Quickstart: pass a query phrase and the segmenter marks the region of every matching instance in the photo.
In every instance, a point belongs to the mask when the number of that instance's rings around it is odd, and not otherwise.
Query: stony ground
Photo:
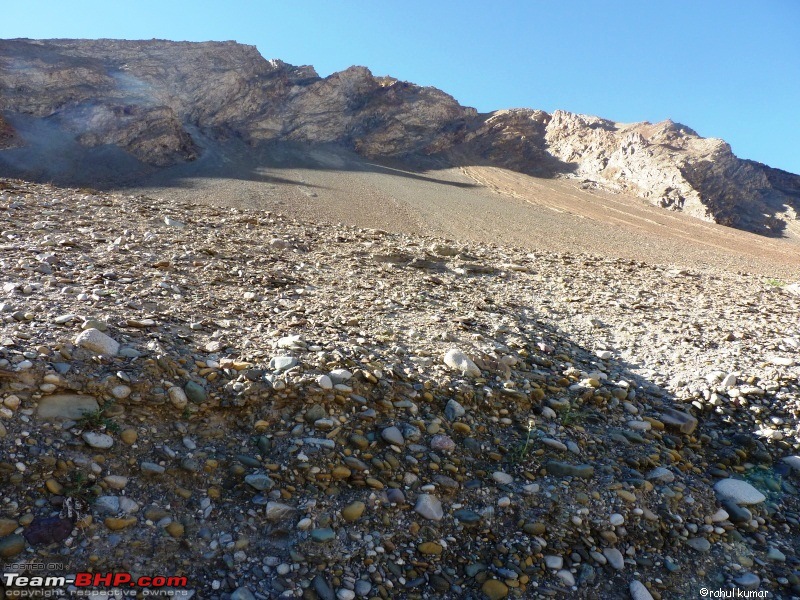
[[[800,428],[798,297],[785,282],[723,271],[686,270],[593,256],[548,253],[351,228],[303,223],[266,212],[165,203],[148,197],[113,196],[0,179],[0,556],[8,564],[63,564],[63,572],[125,570],[137,575],[186,575],[195,598],[247,600],[253,598],[672,598],[698,597],[700,588],[765,590],[773,598],[800,598]]]

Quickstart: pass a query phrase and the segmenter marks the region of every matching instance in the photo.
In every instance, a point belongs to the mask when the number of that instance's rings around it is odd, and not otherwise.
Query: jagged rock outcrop
[[[251,145],[284,142],[341,145],[368,157],[418,158],[432,156],[451,164],[489,164],[539,176],[577,176],[588,183],[639,195],[655,204],[728,225],[772,235],[780,234],[788,219],[795,219],[800,199],[800,177],[750,161],[738,159],[723,140],[702,138],[689,128],[670,121],[624,125],[582,114],[516,109],[479,114],[440,90],[374,75],[365,67],[352,67],[323,79],[309,66],[296,67],[277,60],[265,60],[254,47],[230,42],[189,42],[97,40],[0,40],[0,175],[52,174],[58,170],[75,170],[101,155],[117,175],[143,168],[165,167],[193,160],[224,143],[237,139]]]

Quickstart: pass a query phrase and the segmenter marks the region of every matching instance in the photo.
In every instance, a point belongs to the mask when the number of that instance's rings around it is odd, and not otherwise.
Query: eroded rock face
[[[556,111],[552,115],[540,110],[515,109],[479,114],[440,90],[373,75],[367,68],[354,66],[323,79],[309,66],[296,67],[277,60],[265,60],[254,47],[230,42],[189,42],[98,40],[0,40],[0,174],[26,174],[78,169],[98,156],[113,164],[107,171],[120,177],[142,168],[162,168],[194,160],[235,139],[251,145],[281,142],[340,145],[368,157],[418,158],[432,156],[451,164],[489,164],[539,176],[570,176],[585,179],[585,184],[636,194],[660,206],[721,223],[766,234],[779,234],[796,215],[800,201],[800,177],[750,161],[738,159],[723,140],[702,138],[685,126],[670,121],[624,125],[596,117]],[[76,156],[85,148],[96,152],[65,163],[63,155]]]

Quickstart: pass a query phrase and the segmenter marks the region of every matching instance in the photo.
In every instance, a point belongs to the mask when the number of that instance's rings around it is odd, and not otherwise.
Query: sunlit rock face
[[[480,164],[507,168],[537,176],[579,177],[592,185],[635,194],[659,206],[728,225],[772,235],[781,234],[787,222],[795,219],[800,199],[800,177],[735,157],[724,140],[702,138],[689,128],[673,122],[622,124],[595,117],[559,111],[550,114],[539,110],[515,109],[479,114],[438,89],[373,75],[367,68],[355,66],[321,79],[313,68],[264,59],[254,47],[231,42],[190,42],[98,40],[0,40],[0,174],[20,175],[64,172],[102,163],[106,177],[123,177],[144,169],[159,169],[194,161],[230,142],[250,146],[288,142],[311,145],[336,144],[370,158],[433,159],[440,164]]]

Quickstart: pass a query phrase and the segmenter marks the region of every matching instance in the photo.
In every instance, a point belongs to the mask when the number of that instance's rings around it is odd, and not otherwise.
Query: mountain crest
[[[737,158],[723,140],[702,138],[689,127],[673,122],[621,124],[602,118],[556,110],[552,114],[532,109],[507,109],[484,114],[460,105],[453,97],[433,87],[422,87],[390,77],[375,77],[367,67],[355,66],[321,79],[312,66],[293,66],[277,59],[265,60],[254,47],[231,42],[191,42],[104,40],[0,40],[0,170],[4,175],[65,177],[86,167],[66,157],[102,156],[120,176],[195,160],[219,145],[238,138],[252,146],[269,143],[337,144],[371,158],[417,159],[431,157],[449,164],[487,164],[545,177],[579,177],[609,189],[633,193],[663,207],[685,211],[697,217],[769,235],[780,235],[800,206],[800,177]]]

